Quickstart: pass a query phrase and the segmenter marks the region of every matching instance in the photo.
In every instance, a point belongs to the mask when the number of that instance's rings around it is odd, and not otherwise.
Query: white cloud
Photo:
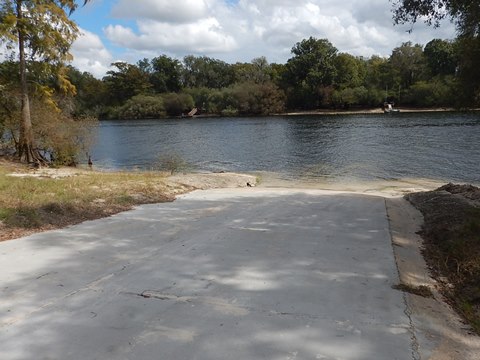
[[[82,71],[86,71],[97,77],[102,77],[110,67],[112,60],[112,56],[106,48],[98,35],[83,29],[80,29],[81,34],[72,45],[71,51],[74,57],[72,64],[74,66]]]
[[[183,24],[174,24],[149,20],[138,21],[139,34],[135,34],[132,29],[119,25],[105,27],[105,34],[109,40],[118,45],[126,48],[140,51],[145,50],[158,50],[159,52],[198,53],[217,53],[233,51],[236,47],[236,43],[234,37],[223,32],[221,25],[216,18],[210,17],[195,22]]]
[[[388,56],[394,48],[407,41],[424,44],[434,38],[454,38],[454,26],[446,22],[439,31],[421,24],[416,24],[412,33],[407,33],[411,25],[393,26],[391,2],[384,0],[246,0],[228,3],[224,0],[119,0],[110,12],[115,18],[103,27],[104,34],[110,43],[123,51],[115,56],[138,60],[144,57],[152,57],[164,54],[178,58],[189,54],[211,56],[228,62],[247,61],[260,56],[266,56],[269,61],[283,63],[291,56],[290,49],[298,42],[311,36],[321,39],[326,38],[342,52],[368,57],[374,55]],[[82,51],[83,62],[89,59],[93,66],[98,62],[97,74],[109,56],[99,38],[90,33],[87,37],[103,51],[102,59]],[[89,39],[83,39],[85,46]]]
[[[142,0],[133,2],[130,0],[120,0],[118,4],[114,6],[112,13],[114,16],[122,18],[135,18],[152,19],[156,21],[161,21],[173,23],[188,23],[207,16],[208,12],[208,7],[206,1],[200,0],[177,0],[173,1],[169,0]]]

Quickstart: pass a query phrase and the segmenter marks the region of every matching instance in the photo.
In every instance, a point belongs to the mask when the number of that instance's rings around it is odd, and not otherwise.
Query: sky
[[[434,38],[451,39],[455,38],[455,27],[446,20],[438,30],[420,23],[394,26],[392,18],[392,2],[387,0],[92,0],[86,6],[78,8],[72,16],[79,26],[81,34],[72,47],[73,65],[82,71],[87,71],[100,78],[107,72],[112,62],[125,61],[133,64],[144,58],[152,59],[157,56],[164,55],[181,60],[185,55],[207,56],[230,63],[247,62],[264,55],[270,63],[284,63],[292,57],[291,50],[296,43],[311,36],[320,39],[328,39],[339,51],[366,57],[376,55],[388,57],[394,48],[407,41],[424,45]]]

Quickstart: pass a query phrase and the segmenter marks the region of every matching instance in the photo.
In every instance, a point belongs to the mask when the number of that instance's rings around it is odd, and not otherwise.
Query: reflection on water
[[[198,170],[251,172],[258,171],[274,172],[286,179],[350,179],[369,180],[380,179],[425,178],[478,183],[480,179],[480,117],[478,113],[462,114],[445,113],[409,114],[390,115],[310,116],[288,117],[184,119],[121,121],[103,121],[99,128],[97,143],[92,152],[96,165],[107,168],[136,168],[148,169],[154,166],[156,159],[163,154],[177,154],[196,166]]]

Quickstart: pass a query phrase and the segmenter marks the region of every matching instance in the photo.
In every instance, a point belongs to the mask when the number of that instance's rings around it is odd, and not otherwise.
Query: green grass
[[[6,163],[0,163],[0,219],[2,223],[0,239],[10,238],[9,229],[34,229],[58,227],[104,216],[128,209],[137,204],[171,201],[171,196],[167,196],[168,189],[165,183],[165,174],[158,172],[135,172],[131,173],[123,172],[108,173],[88,171],[83,171],[75,176],[60,178],[16,177],[8,175],[13,172],[29,172],[20,165],[13,165]]]

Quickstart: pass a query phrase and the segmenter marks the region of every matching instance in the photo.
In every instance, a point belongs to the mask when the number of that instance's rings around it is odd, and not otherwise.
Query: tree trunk
[[[22,0],[17,0],[16,3],[19,55],[20,80],[21,86],[21,109],[20,132],[17,153],[21,161],[24,161],[30,163],[35,163],[38,165],[46,163],[46,159],[34,148],[34,137],[31,119],[30,107],[28,91],[25,51],[25,34],[23,22]]]

